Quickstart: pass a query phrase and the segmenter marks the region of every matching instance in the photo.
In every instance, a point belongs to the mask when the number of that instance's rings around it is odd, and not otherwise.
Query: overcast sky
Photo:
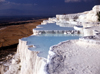
[[[0,0],[0,16],[13,16],[28,15],[34,15],[38,16],[45,15],[43,16],[48,15],[63,14],[71,13],[82,12],[87,10],[91,10],[94,5],[96,5],[100,4],[100,0]]]

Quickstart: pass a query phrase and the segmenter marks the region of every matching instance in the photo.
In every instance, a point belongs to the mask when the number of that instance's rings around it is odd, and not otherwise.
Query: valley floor
[[[17,49],[18,39],[29,36],[32,34],[33,34],[32,29],[36,27],[38,25],[44,20],[46,19],[39,19],[37,20],[31,20],[31,23],[30,21],[26,23],[23,24],[13,25],[8,26],[8,24],[6,28],[6,26],[2,27],[0,25],[1,30],[0,28],[0,63],[2,61],[6,61],[7,59],[6,55],[7,56],[9,54],[13,55],[16,51]]]

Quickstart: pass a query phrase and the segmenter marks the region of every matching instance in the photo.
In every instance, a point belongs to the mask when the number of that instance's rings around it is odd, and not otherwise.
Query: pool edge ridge
[[[39,74],[44,72],[44,70],[41,70],[45,64],[46,62],[46,59],[43,58],[42,57],[40,57],[37,55],[38,53],[37,51],[31,51],[31,50],[30,51],[27,44],[27,41],[24,42],[25,41],[19,40],[19,47],[20,49],[17,50],[22,50],[20,52],[21,55],[20,55],[20,59],[21,59],[21,65],[22,67],[21,67],[21,74],[28,74],[29,73],[29,74]],[[26,69],[26,67],[29,67]],[[30,68],[33,68],[30,70]],[[25,47],[25,49],[23,47]],[[20,44],[20,43],[22,43]],[[21,46],[21,48],[20,47]],[[24,46],[22,47],[22,46]],[[27,66],[25,67],[25,66]],[[22,49],[21,49],[22,48]],[[26,70],[25,69],[26,69]],[[25,70],[25,71],[24,71]],[[29,73],[30,72],[30,73]],[[46,73],[45,74],[46,74]]]
[[[46,67],[45,63],[46,65],[46,59],[41,57],[37,56],[38,52],[29,50],[28,48],[27,41],[23,41],[22,39],[19,39],[19,43],[17,47],[17,52],[12,59],[10,66],[9,64],[9,69],[5,72],[3,73],[6,74],[11,74],[12,72],[16,74],[41,74],[39,73],[47,74],[44,68],[45,65]]]

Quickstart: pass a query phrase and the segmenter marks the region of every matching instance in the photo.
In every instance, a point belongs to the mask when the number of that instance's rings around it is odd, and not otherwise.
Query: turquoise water
[[[68,40],[79,39],[80,36],[76,35],[72,36],[74,35],[62,34],[41,34],[43,35],[30,36],[26,38],[22,38],[22,40],[29,42],[26,44],[30,45],[34,45],[35,47],[28,48],[32,51],[39,51],[38,57],[39,56],[46,58],[48,54],[49,48],[54,45],[58,44],[60,42]]]
[[[44,30],[64,30],[62,31],[67,30],[74,30],[74,28],[72,27],[60,27],[62,26],[55,24],[57,23],[48,23],[44,25],[43,25],[36,26],[41,28],[36,28],[33,30],[41,30],[39,31]],[[66,25],[68,25],[67,23]]]

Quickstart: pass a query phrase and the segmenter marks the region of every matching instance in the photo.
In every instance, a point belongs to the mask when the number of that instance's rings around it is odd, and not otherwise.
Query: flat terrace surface
[[[54,55],[51,59],[51,63],[48,64],[48,72],[51,74],[100,74],[100,44],[95,44],[89,43],[82,41],[84,42],[77,40],[70,40],[72,41],[67,41],[59,44],[51,48],[53,49],[51,51],[55,53],[55,57]]]
[[[94,26],[92,27],[88,27],[85,29],[95,30],[99,32],[100,32],[100,26]]]

